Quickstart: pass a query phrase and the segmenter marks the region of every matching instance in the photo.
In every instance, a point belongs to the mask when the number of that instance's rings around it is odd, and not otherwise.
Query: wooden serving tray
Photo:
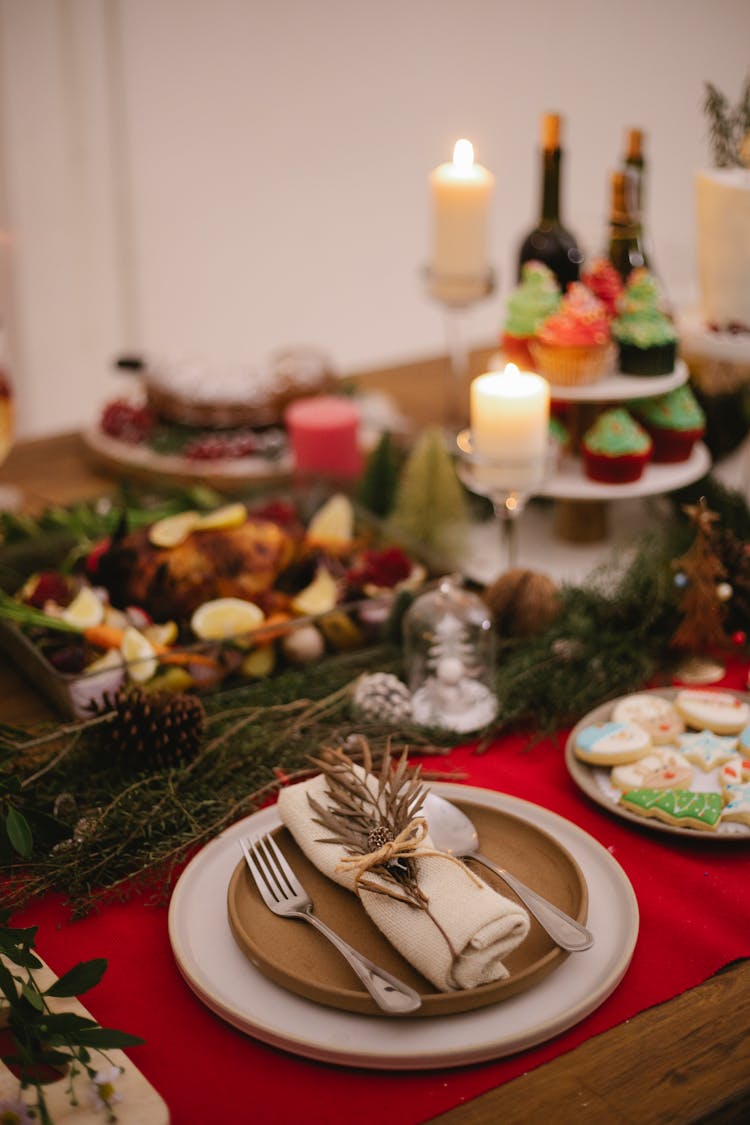
[[[371,921],[356,896],[328,879],[306,858],[287,829],[280,827],[272,833],[314,903],[316,914],[361,952],[417,990],[422,998],[422,1006],[415,1016],[449,1015],[491,1005],[532,987],[567,957],[533,918],[527,938],[505,959],[509,978],[472,989],[446,993],[435,991],[434,986],[405,961]],[[276,916],[265,906],[243,859],[235,868],[228,889],[228,916],[235,939],[253,965],[280,986],[320,1004],[364,1014],[384,1015],[360,984],[358,978],[334,947],[307,923]],[[479,834],[482,851],[576,919],[586,922],[589,896],[584,877],[573,857],[550,835],[521,818],[471,803],[455,802],[471,817]],[[474,865],[475,872],[508,898],[515,897],[508,887],[482,865]]]

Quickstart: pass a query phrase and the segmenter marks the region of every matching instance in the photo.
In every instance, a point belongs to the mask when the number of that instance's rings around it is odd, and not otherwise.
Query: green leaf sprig
[[[43,1125],[53,1125],[45,1097],[43,1075],[51,1068],[65,1073],[71,1105],[78,1105],[75,1081],[83,1072],[94,1082],[97,1072],[91,1053],[132,1047],[144,1043],[141,1038],[122,1031],[103,1027],[92,1019],[73,1012],[55,1012],[49,1002],[54,999],[76,997],[88,991],[100,982],[107,967],[106,959],[98,958],[78,963],[47,988],[40,988],[34,973],[44,966],[34,951],[37,927],[20,928],[10,926],[10,911],[0,911],[0,997],[10,1035],[8,1044],[3,1046],[0,1059],[18,1074],[22,1092],[31,1090],[35,1099],[33,1107]],[[111,1105],[106,1101],[109,1122],[117,1121]]]

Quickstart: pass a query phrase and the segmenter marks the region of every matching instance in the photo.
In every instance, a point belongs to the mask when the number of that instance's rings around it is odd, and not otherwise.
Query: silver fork
[[[379,1007],[390,1014],[406,1014],[417,1010],[421,1005],[421,998],[417,992],[368,959],[345,941],[314,914],[312,901],[295,875],[291,867],[271,835],[265,835],[239,840],[248,867],[265,905],[277,915],[307,921],[327,937],[350,965]]]

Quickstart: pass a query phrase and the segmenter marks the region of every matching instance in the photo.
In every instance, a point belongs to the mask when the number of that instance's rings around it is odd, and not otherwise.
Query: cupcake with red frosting
[[[536,369],[554,385],[567,386],[594,383],[611,369],[614,355],[609,320],[605,306],[586,286],[579,282],[573,282],[569,286],[558,310],[545,319],[539,327],[530,347]]]
[[[519,285],[508,295],[506,315],[501,334],[501,344],[506,360],[524,368],[533,366],[529,343],[541,322],[559,307],[562,295],[555,274],[544,264],[533,259],[523,264]]]
[[[622,407],[606,410],[600,414],[594,423],[583,435],[581,449],[585,474],[589,479],[599,482],[614,484],[630,483],[640,478],[652,452],[652,439],[644,428]]]
[[[624,290],[622,279],[610,260],[605,258],[595,258],[582,270],[581,281],[605,306],[608,315],[612,320],[617,314],[618,302]]]
[[[628,407],[649,433],[653,442],[653,461],[659,463],[676,463],[688,460],[695,444],[704,434],[706,426],[705,414],[689,386],[685,384],[665,394],[631,402]]]

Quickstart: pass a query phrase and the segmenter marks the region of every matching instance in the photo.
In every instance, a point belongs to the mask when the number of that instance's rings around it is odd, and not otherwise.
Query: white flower
[[[19,1100],[0,1099],[0,1125],[35,1125],[34,1119],[31,1115],[29,1107]]]
[[[93,1077],[91,1081],[90,1097],[93,1107],[98,1110],[109,1109],[117,1102],[122,1100],[122,1095],[115,1090],[115,1083],[123,1072],[123,1068],[114,1066],[108,1069],[98,1071]]]

